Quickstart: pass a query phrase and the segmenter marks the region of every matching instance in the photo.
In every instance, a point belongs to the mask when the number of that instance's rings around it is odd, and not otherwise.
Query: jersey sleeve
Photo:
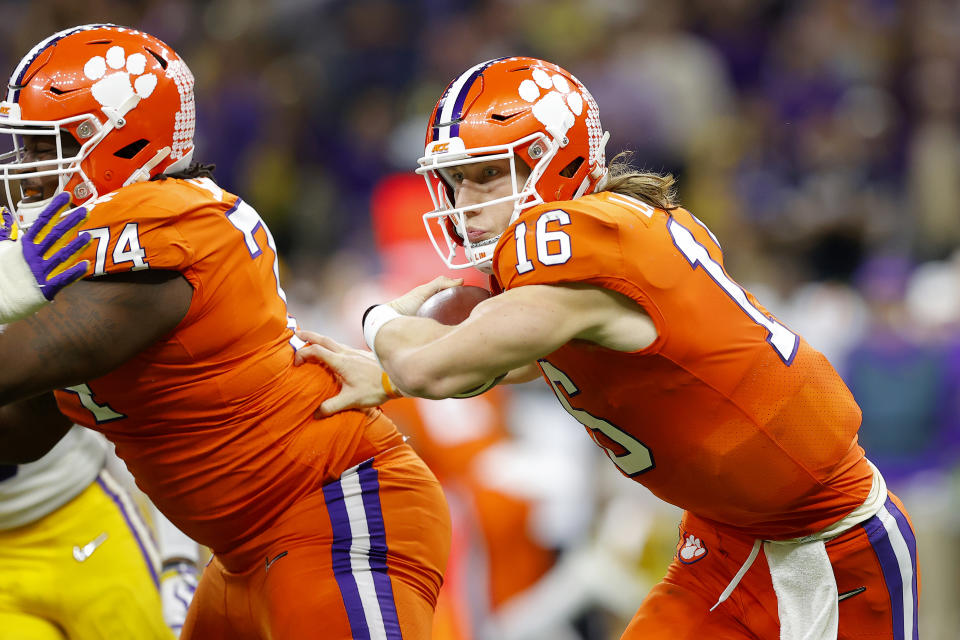
[[[194,252],[187,240],[179,231],[178,224],[183,208],[176,198],[167,196],[152,182],[129,186],[100,198],[88,207],[90,214],[81,231],[92,238],[82,257],[89,262],[87,277],[151,269],[183,271],[191,264]]]

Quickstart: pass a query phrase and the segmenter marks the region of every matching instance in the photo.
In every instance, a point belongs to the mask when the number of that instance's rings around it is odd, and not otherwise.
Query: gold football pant
[[[157,553],[148,528],[130,497],[106,472],[102,472],[96,481],[66,505],[33,523],[0,533],[0,640],[170,640],[174,637],[163,621],[156,572]]]

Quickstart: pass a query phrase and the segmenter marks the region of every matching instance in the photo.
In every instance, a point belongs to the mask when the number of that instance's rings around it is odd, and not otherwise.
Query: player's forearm
[[[576,335],[596,315],[589,304],[585,314],[576,303],[583,293],[567,288],[543,286],[529,286],[505,292],[476,306],[467,320],[455,326],[446,326],[429,319],[406,316],[390,320],[381,326],[376,336],[375,351],[381,363],[396,386],[409,394],[427,398],[445,398],[482,385],[505,373],[527,365],[552,352]]]
[[[432,399],[447,398],[482,385],[506,372],[530,363],[539,353],[530,356],[531,350],[541,349],[537,340],[524,340],[529,337],[524,330],[509,331],[489,313],[482,316],[472,317],[457,327],[449,327],[421,318],[400,318],[384,326],[377,338],[377,354],[381,363],[395,385],[409,395]]]
[[[456,350],[448,346],[446,338],[453,328],[425,318],[403,317],[386,324],[377,337],[377,356],[396,387],[406,395],[427,398],[445,398],[483,382],[474,370],[456,357]]]
[[[0,399],[1,404],[39,393],[76,384],[102,376],[142,351],[160,337],[172,331],[187,312],[193,289],[178,273],[142,271],[136,273],[102,277],[92,281],[81,281],[64,290],[55,302],[29,317],[8,326],[0,336]]]
[[[92,314],[88,309],[70,304],[71,290],[62,295],[63,300],[54,305],[49,305],[38,313],[8,326],[0,336],[0,362],[8,363],[0,369],[0,403],[9,403],[29,396],[78,383],[109,371],[110,362],[100,363],[116,352],[108,347],[115,333],[112,319],[105,314]],[[80,283],[73,288],[81,290],[89,283]]]
[[[511,370],[503,379],[499,384],[520,384],[529,382],[542,376],[540,370],[536,363],[531,363]]]

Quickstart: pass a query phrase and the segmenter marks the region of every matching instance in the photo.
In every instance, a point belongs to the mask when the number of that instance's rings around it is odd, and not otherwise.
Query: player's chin
[[[506,373],[499,375],[485,383],[473,388],[449,397],[461,399],[473,397],[482,394],[498,384],[506,375]]]
[[[20,202],[24,204],[30,204],[42,201],[55,195],[57,190],[56,187],[56,181],[48,184],[43,184],[41,180],[33,179],[32,180],[20,182],[20,188],[22,195]]]

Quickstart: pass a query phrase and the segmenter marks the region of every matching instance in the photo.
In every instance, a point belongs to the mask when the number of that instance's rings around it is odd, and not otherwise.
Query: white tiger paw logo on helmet
[[[572,89],[568,80],[560,74],[551,75],[541,68],[534,68],[533,78],[522,81],[518,89],[520,97],[528,103],[533,103],[532,112],[554,138],[563,144],[567,131],[574,125],[576,117],[582,115],[584,108],[584,101],[580,94]],[[542,96],[543,91],[549,92]]]
[[[154,73],[144,73],[146,65],[146,56],[140,52],[127,56],[123,48],[119,46],[113,46],[108,49],[105,56],[95,56],[89,59],[84,66],[84,74],[91,80],[96,80],[91,89],[93,97],[104,107],[118,109],[134,94],[142,98],[147,98],[153,93],[158,81]]]

